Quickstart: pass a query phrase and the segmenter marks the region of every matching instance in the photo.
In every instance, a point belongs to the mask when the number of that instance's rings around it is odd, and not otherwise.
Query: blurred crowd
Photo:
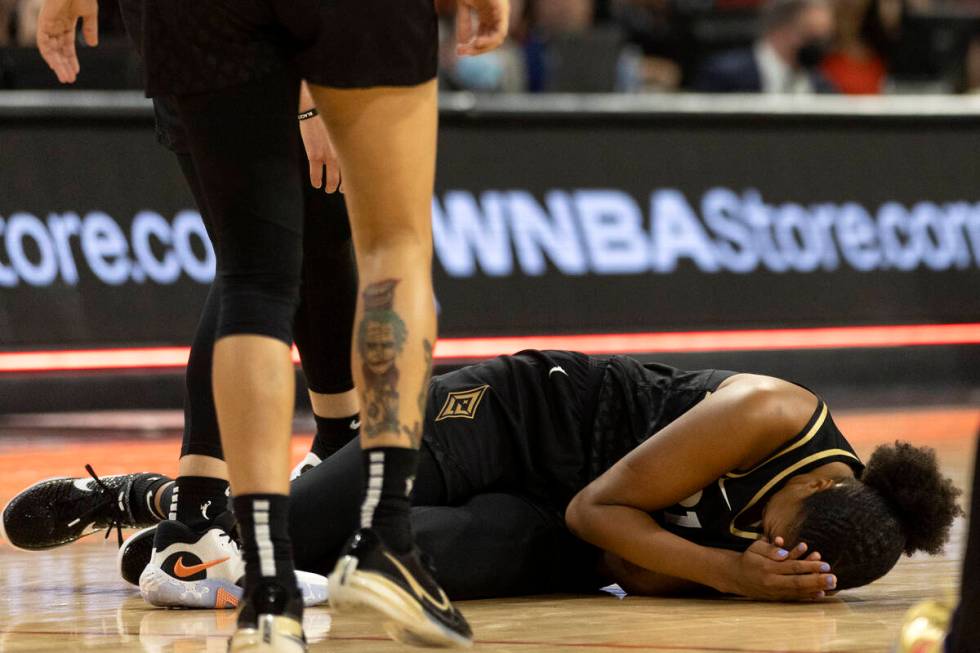
[[[453,0],[435,0],[442,16],[440,68],[444,88],[488,93],[593,92],[655,93],[679,91],[800,94],[815,93],[871,94],[936,92],[980,93],[980,0],[511,0],[511,27],[508,41],[497,51],[474,58],[458,58],[454,52]],[[33,88],[54,86],[32,49],[37,13],[42,0],[0,0],[0,88]],[[81,84],[90,88],[139,87],[139,67],[128,48],[115,2],[103,2],[99,11],[104,54],[85,53],[96,68]]]

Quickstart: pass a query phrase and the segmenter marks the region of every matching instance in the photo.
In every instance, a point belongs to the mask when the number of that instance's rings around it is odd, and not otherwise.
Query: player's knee
[[[432,245],[431,234],[427,227],[405,223],[397,223],[393,219],[391,224],[382,229],[368,229],[359,234],[358,245],[358,266],[370,265],[373,260],[381,264],[387,260],[402,258],[411,258],[417,261],[419,257],[431,256]]]
[[[249,273],[245,274],[223,275],[222,280],[221,309],[217,337],[236,335],[264,335],[278,339],[288,344],[292,343],[292,326],[300,295],[300,278],[299,274],[277,273]]]

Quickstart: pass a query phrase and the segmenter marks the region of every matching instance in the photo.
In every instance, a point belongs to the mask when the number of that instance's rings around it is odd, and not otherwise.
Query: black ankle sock
[[[405,448],[383,447],[364,450],[362,454],[366,472],[367,486],[364,502],[362,506],[362,527],[371,528],[377,532],[388,547],[399,553],[404,553],[412,549],[414,543],[410,522],[410,496],[418,464],[419,450]]]
[[[168,493],[172,496],[169,504],[164,504],[162,500],[160,504],[169,510],[169,518],[174,519],[195,530],[203,531],[210,525],[213,519],[228,509],[228,481],[209,477],[189,476],[178,476],[173,488],[164,491],[164,499]]]
[[[289,500],[286,495],[274,494],[249,494],[234,497],[233,504],[243,542],[242,552],[246,565],[246,586],[255,588],[263,579],[272,579],[290,592],[298,592],[294,571],[288,527],[289,509]]]
[[[174,480],[161,474],[141,474],[132,484],[129,496],[129,508],[135,520],[140,523],[149,523],[161,521],[166,519],[167,504],[161,503],[161,511],[156,510],[154,498],[160,487]]]
[[[352,440],[358,436],[360,427],[359,415],[355,413],[354,415],[340,418],[327,418],[314,415],[316,426],[316,434],[310,450],[322,460],[324,460],[341,449]]]

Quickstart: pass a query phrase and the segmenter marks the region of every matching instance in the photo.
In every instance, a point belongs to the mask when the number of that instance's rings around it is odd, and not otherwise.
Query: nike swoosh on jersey
[[[352,420],[349,426],[350,430],[355,430],[359,429],[361,425],[361,421],[356,419]]]
[[[440,610],[449,610],[451,603],[443,590],[439,587],[440,601],[431,596],[404,565],[388,552],[384,552],[385,557],[391,561],[403,576],[417,597],[427,600],[435,607]]]
[[[566,376],[568,376],[566,371],[560,366],[556,366],[550,369],[549,372],[549,377],[553,375],[555,372],[559,372],[565,375]]]
[[[230,557],[227,557],[189,566],[185,566],[181,556],[174,566],[174,574],[179,578],[185,578],[227,561]]]

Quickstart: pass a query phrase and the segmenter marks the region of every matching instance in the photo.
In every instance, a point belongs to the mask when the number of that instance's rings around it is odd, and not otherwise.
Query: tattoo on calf
[[[410,438],[413,448],[419,448],[421,443],[423,432],[422,424],[424,421],[426,404],[428,389],[432,375],[433,345],[428,339],[424,339],[422,344],[424,353],[425,365],[425,372],[422,384],[418,398],[419,414],[420,419],[414,423],[411,427],[406,424],[402,424],[402,432]]]
[[[358,329],[357,346],[362,358],[362,371],[364,378],[364,393],[366,401],[363,409],[363,431],[367,437],[375,437],[384,433],[397,433],[401,430],[398,409],[399,397],[398,388],[399,372],[396,359],[403,349],[406,336],[405,323],[393,309],[395,288],[400,280],[388,279],[368,285],[363,292],[364,313]]]

